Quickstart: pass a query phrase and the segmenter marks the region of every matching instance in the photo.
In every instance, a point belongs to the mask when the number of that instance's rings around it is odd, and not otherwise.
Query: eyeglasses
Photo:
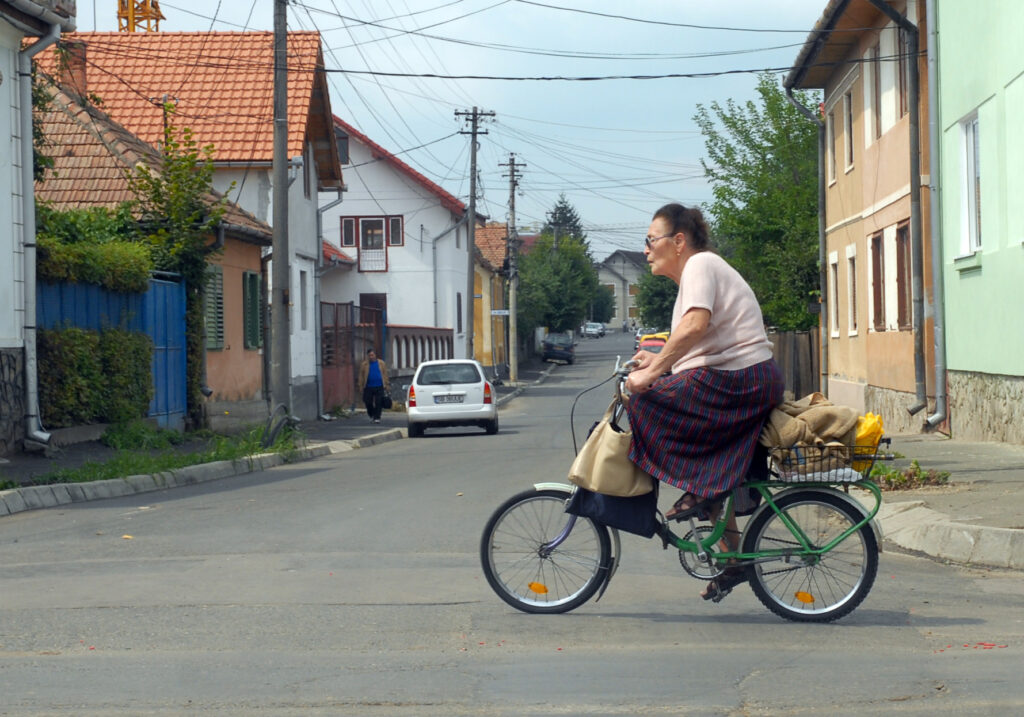
[[[668,238],[674,236],[674,234],[669,234],[656,237],[645,237],[645,246],[649,249],[653,249],[653,243],[663,238]]]

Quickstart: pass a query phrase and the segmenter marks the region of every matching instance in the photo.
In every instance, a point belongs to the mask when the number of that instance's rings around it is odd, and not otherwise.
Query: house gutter
[[[819,355],[819,388],[821,393],[827,397],[828,393],[828,316],[826,218],[825,214],[826,198],[825,160],[826,152],[826,132],[825,123],[812,111],[798,101],[793,95],[793,86],[786,82],[785,89],[787,98],[794,107],[817,127],[818,163],[818,195],[817,199],[819,259],[819,340],[820,344]]]
[[[920,96],[918,62],[919,44],[919,32],[917,27],[893,9],[883,0],[869,0],[869,2],[908,34],[908,53],[913,61],[908,63],[909,73],[908,89],[909,99],[909,143],[911,212],[910,217],[914,356],[916,402],[906,409],[912,416],[927,407],[925,355],[924,349],[923,250],[920,198],[921,191],[920,158]]]
[[[317,224],[317,250],[316,269],[314,287],[314,302],[316,319],[319,323],[315,345],[316,386],[317,402],[317,416],[324,416],[323,393],[323,350],[321,336],[323,328],[320,303],[321,295],[320,285],[322,276],[326,273],[323,254],[323,216],[325,212],[342,202],[344,189],[340,188],[336,199],[323,206],[317,208],[316,216]]]
[[[47,445],[52,435],[44,430],[41,424],[38,388],[36,282],[36,224],[33,168],[34,164],[32,134],[31,130],[33,119],[32,96],[32,58],[58,41],[62,28],[58,16],[31,3],[24,3],[13,0],[12,4],[19,9],[52,22],[48,33],[31,46],[18,53],[19,95],[22,157],[21,161],[23,218],[24,336],[26,410],[25,419],[25,440]]]
[[[947,418],[947,402],[944,281],[943,274],[943,247],[940,212],[940,124],[938,94],[939,79],[937,61],[938,38],[937,17],[935,0],[926,0],[926,21],[929,38],[927,49],[929,125],[930,205],[930,221],[932,260],[933,322],[935,369],[935,412],[925,420],[929,427],[935,427]]]
[[[434,319],[433,324],[436,328],[438,325],[438,294],[437,271],[437,242],[469,221],[469,213],[465,213],[460,220],[435,237],[431,238],[432,250],[432,265],[433,287],[433,315]]]

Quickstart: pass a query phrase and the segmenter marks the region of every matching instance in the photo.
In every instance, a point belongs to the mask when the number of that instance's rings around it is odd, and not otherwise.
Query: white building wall
[[[465,312],[468,263],[466,227],[462,226],[434,242],[436,238],[459,221],[449,210],[441,206],[439,198],[413,179],[383,161],[374,161],[368,148],[352,136],[349,141],[350,164],[343,167],[348,191],[343,194],[343,201],[325,212],[323,219],[324,238],[358,261],[358,247],[342,247],[341,217],[402,215],[404,224],[404,243],[400,246],[387,246],[388,271],[384,272],[360,272],[356,266],[350,270],[329,272],[324,277],[321,288],[321,300],[329,302],[358,302],[360,293],[383,293],[387,295],[388,323],[449,328],[454,330],[454,352],[457,357],[465,356],[465,332],[457,332],[456,296],[461,293]],[[337,198],[332,194],[323,194],[321,204],[327,204]]]
[[[5,21],[0,19],[0,137],[12,139],[0,141],[0,348],[20,348],[23,344],[23,328],[24,324],[22,211],[21,164],[21,129],[19,125],[19,79],[17,73],[17,60],[22,34]]]

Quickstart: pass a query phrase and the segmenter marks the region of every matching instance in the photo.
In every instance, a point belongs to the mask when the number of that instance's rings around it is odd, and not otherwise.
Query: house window
[[[869,51],[868,57],[871,71],[871,85],[870,90],[872,114],[872,122],[874,137],[876,139],[880,138],[882,133],[882,90],[881,75],[880,48],[877,43]]]
[[[853,123],[853,112],[852,91],[847,91],[843,97],[844,127],[844,141],[846,172],[853,168],[854,162]]]
[[[400,246],[404,245],[403,217],[399,216],[393,216],[388,218],[389,227],[388,234],[388,246]]]
[[[856,335],[858,331],[857,294],[857,283],[856,248],[854,244],[847,247],[847,289],[848,311],[848,335]]]
[[[909,53],[909,35],[904,29],[898,28],[898,84],[899,104],[900,118],[908,113],[909,80],[910,66],[911,59]]]
[[[981,220],[980,130],[978,118],[976,114],[961,122],[961,128],[963,152],[961,213],[962,217],[962,230],[961,251],[963,255],[973,254],[982,247]]]
[[[311,198],[312,166],[313,153],[307,148],[307,152],[306,152],[301,170],[303,174],[304,196],[307,200]]]
[[[355,218],[343,218],[341,224],[342,230],[341,247],[356,247],[355,228]]]
[[[884,241],[884,233],[880,232],[870,237],[872,288],[872,323],[875,331],[881,332],[886,330],[885,315],[885,304],[886,294],[885,290]]]
[[[831,336],[835,338],[839,337],[838,278],[838,256],[836,252],[832,252],[829,256],[829,291],[828,296],[830,328]]]
[[[388,270],[388,248],[404,246],[404,218],[400,214],[391,216],[341,217],[341,247],[358,247],[358,269],[363,272],[382,272]]]
[[[300,318],[300,328],[304,331],[308,329],[308,273],[305,271],[300,271],[299,276],[300,282],[300,304],[299,308]]]
[[[263,346],[263,318],[261,300],[261,279],[260,274],[252,272],[243,272],[243,301],[244,349],[257,349]]]
[[[457,324],[456,333],[463,334],[463,323],[462,296],[461,292],[457,292],[456,299],[456,306]]]
[[[829,182],[834,182],[836,178],[835,137],[835,115],[834,111],[830,111],[827,116],[827,148],[828,178]]]
[[[211,350],[220,350],[224,348],[223,272],[222,267],[210,264],[207,268],[207,274],[204,301],[205,301],[205,315],[206,349]]]
[[[912,311],[911,252],[908,222],[903,222],[897,227],[896,236],[896,270],[898,326],[900,330],[908,330],[912,328]]]

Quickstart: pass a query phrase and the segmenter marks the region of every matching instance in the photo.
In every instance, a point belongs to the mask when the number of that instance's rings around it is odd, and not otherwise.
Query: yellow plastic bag
[[[854,453],[864,455],[873,455],[876,451],[880,440],[883,434],[883,422],[880,416],[870,412],[865,415],[859,417],[857,426]],[[871,467],[871,460],[854,460],[852,468],[857,471],[863,471]]]

